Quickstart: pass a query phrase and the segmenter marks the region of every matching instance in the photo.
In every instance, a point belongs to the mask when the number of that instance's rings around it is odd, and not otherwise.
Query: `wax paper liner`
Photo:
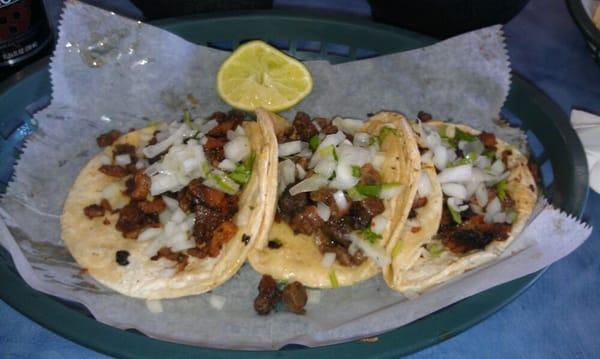
[[[35,116],[39,126],[29,139],[1,204],[0,242],[11,254],[20,275],[36,290],[84,304],[97,320],[121,328],[134,328],[154,338],[208,347],[246,349],[277,349],[288,343],[319,346],[377,334],[410,322],[483,290],[538,270],[568,254],[589,236],[591,229],[565,214],[539,203],[539,214],[497,263],[476,271],[413,300],[408,300],[388,288],[379,276],[352,287],[321,291],[320,303],[307,305],[307,314],[299,316],[282,311],[266,317],[257,316],[252,308],[259,276],[247,264],[224,285],[204,295],[162,301],[162,313],[150,313],[146,301],[125,297],[105,288],[81,271],[61,242],[59,218],[64,200],[77,173],[97,151],[95,136],[112,128],[126,129],[143,125],[149,120],[172,120],[180,117],[182,108],[190,108],[197,116],[228,108],[219,98],[214,87],[216,72],[226,53],[193,44],[165,31],[74,1],[68,1],[61,22],[57,47],[51,63],[52,103]],[[422,109],[439,118],[464,122],[474,127],[492,131],[511,142],[523,142],[524,136],[520,131],[494,124],[510,87],[510,68],[501,27],[495,26],[456,37],[426,48],[338,65],[316,60],[307,63],[315,84],[313,91],[296,109],[323,116],[341,115],[362,118],[368,113],[385,109],[399,111],[412,118]],[[226,301],[223,310],[216,310],[208,303],[211,295],[225,296]]]

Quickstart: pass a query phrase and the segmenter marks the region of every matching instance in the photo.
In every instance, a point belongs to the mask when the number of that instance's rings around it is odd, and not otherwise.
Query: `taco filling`
[[[182,121],[156,127],[154,132],[141,134],[137,145],[126,143],[114,143],[122,133],[114,130],[98,137],[97,142],[100,147],[112,146],[112,156],[103,156],[98,171],[107,176],[120,179],[102,190],[103,197],[99,203],[92,203],[83,209],[85,215],[92,221],[103,221],[107,225],[112,225],[127,239],[150,242],[143,251],[154,261],[163,258],[177,263],[176,267],[178,272],[186,270],[189,255],[200,259],[219,256],[222,248],[238,231],[238,225],[234,219],[238,210],[239,194],[250,179],[255,158],[242,124],[245,119],[243,114],[238,112],[216,112],[207,119],[192,120],[186,112]],[[106,213],[118,213],[118,218],[114,224],[103,218]],[[127,265],[126,255],[117,253],[116,260],[121,265]],[[116,203],[113,199],[119,192],[127,199]],[[123,183],[125,189],[122,193],[119,188]]]
[[[365,122],[352,119],[335,118],[331,121],[324,118],[311,119],[306,113],[298,112],[290,128],[278,136],[279,147],[278,190],[279,197],[276,220],[285,222],[294,232],[312,236],[323,257],[322,265],[328,267],[335,262],[343,266],[359,266],[369,257],[377,261],[385,261],[385,256],[378,253],[375,247],[364,245],[365,241],[373,244],[382,238],[381,234],[389,219],[382,215],[385,210],[384,200],[389,199],[398,194],[402,187],[399,183],[385,183],[379,171],[385,155],[379,149],[380,140],[396,129],[389,127],[382,128],[378,136],[358,131]]]
[[[455,126],[447,125],[432,127],[422,123],[422,138],[428,148],[422,155],[422,162],[431,161],[435,166],[443,194],[443,206],[441,220],[438,232],[426,246],[426,251],[433,256],[438,256],[446,249],[455,254],[462,254],[475,250],[482,250],[493,241],[504,241],[509,237],[511,225],[517,218],[515,203],[506,187],[512,153],[509,148],[498,154],[496,136],[491,133],[482,132],[477,135],[466,132]],[[426,197],[416,198],[413,208],[418,207]],[[409,218],[417,215],[413,212]]]

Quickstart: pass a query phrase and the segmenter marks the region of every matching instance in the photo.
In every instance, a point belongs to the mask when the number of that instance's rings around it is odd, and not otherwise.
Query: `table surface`
[[[598,281],[600,269],[600,195],[591,191],[583,218],[596,227],[588,241],[566,258],[555,264],[525,293],[491,317],[470,329],[444,342],[412,355],[413,358],[441,357],[449,358],[460,357],[533,357],[600,358],[600,343],[597,333],[600,328],[600,312],[596,306],[600,297],[600,287],[594,286]],[[513,68],[540,87],[567,113],[574,107],[587,109],[600,114],[600,65],[594,63],[583,39],[568,13],[563,0],[532,0],[522,12],[506,26],[507,42]],[[0,301],[0,357],[19,357],[69,358],[74,357],[101,358],[105,357],[61,337],[39,326]],[[274,7],[289,9],[315,9],[364,17],[369,17],[369,7],[366,0],[310,0],[275,0]],[[134,16],[140,13],[127,2],[114,0],[96,0],[91,2]],[[49,13],[58,13],[54,7]]]

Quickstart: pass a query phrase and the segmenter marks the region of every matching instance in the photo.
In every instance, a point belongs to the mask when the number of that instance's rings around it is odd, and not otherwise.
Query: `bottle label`
[[[34,54],[39,49],[46,45],[50,39],[50,33],[42,2],[41,0],[0,0],[0,65],[14,64]]]

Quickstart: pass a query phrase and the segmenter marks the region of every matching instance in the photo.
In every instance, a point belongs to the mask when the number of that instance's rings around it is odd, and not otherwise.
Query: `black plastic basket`
[[[569,11],[576,24],[584,36],[594,58],[599,65],[600,63],[600,29],[597,28],[590,17],[585,10],[581,0],[566,0]]]

